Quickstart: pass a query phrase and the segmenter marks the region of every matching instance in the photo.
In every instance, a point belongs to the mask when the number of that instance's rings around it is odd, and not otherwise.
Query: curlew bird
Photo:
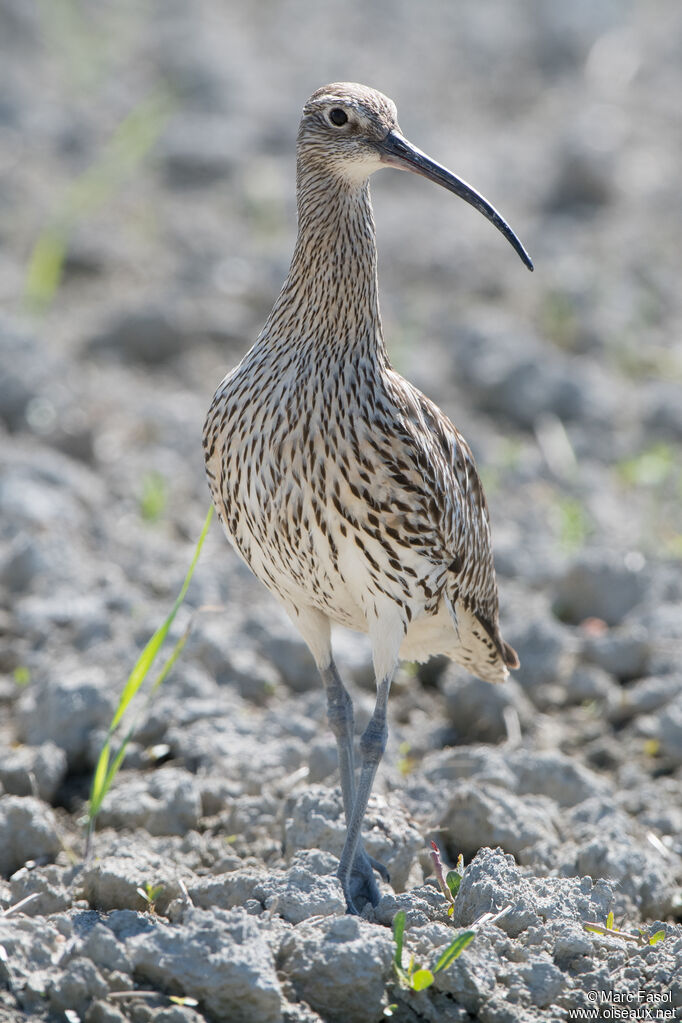
[[[375,870],[388,880],[387,870],[364,852],[360,828],[387,738],[386,708],[390,685],[400,658],[422,661],[434,654],[446,655],[486,681],[501,682],[518,663],[515,651],[501,638],[487,505],[471,450],[459,432],[436,406],[391,367],[383,339],[377,291],[375,231],[369,189],[369,176],[385,166],[412,171],[450,190],[476,208],[506,237],[530,270],[532,262],[510,227],[483,197],[402,137],[394,103],[381,93],[356,83],[335,83],[316,90],[304,107],[297,143],[298,235],[288,277],[255,344],[219,385],[207,416],[203,437],[209,486],[226,534],[247,565],[283,605],[310,649],[326,689],[329,723],[336,738],[347,833],[338,871],[349,913],[362,902],[378,903]],[[331,622],[369,634],[378,691],[374,711],[360,742],[360,777],[355,778],[353,704],[334,663],[330,639]]]

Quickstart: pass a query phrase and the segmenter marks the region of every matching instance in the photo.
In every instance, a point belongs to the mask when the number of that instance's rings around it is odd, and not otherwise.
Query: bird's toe
[[[349,886],[350,900],[346,894],[347,903],[354,907],[357,905],[361,906],[368,902],[374,907],[378,904],[380,897],[380,893],[376,882],[373,875],[358,874],[352,871]],[[357,909],[353,908],[348,912],[357,912]]]
[[[368,861],[373,870],[377,872],[386,883],[390,883],[390,874],[385,864],[366,854],[365,854]]]
[[[348,902],[352,905],[364,905],[367,901],[373,906],[377,905],[381,896],[374,873],[375,869],[383,878],[387,879],[388,873],[385,867],[369,856],[362,850],[356,856],[349,878],[348,889],[345,893]],[[358,911],[349,909],[349,912]]]

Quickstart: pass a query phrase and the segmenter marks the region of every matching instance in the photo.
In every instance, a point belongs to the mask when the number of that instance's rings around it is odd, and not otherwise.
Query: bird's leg
[[[377,769],[385,749],[387,738],[386,710],[389,691],[393,675],[393,671],[379,682],[377,688],[377,698],[373,714],[361,739],[361,768],[359,781],[347,826],[347,835],[339,866],[337,875],[342,885],[347,904],[348,913],[358,913],[353,900],[354,895],[365,894],[352,883],[357,852],[361,847],[361,828]],[[374,906],[378,900],[378,890],[365,893]]]
[[[340,677],[334,661],[331,659],[328,666],[320,669],[327,696],[327,707],[329,724],[337,742],[341,788],[347,827],[350,823],[356,798],[356,792],[353,745],[354,741],[354,717],[352,700]],[[385,866],[368,855],[365,851],[360,837],[357,846],[351,872],[358,874],[367,890],[366,897],[374,903],[378,900],[378,890],[371,871],[376,869],[385,880],[389,880],[388,872]]]
[[[329,724],[337,743],[342,796],[346,820],[350,819],[355,796],[355,780],[353,747],[354,725],[354,716],[352,700],[339,675],[335,663],[331,660],[328,667],[320,671],[325,687],[327,698],[327,711]]]

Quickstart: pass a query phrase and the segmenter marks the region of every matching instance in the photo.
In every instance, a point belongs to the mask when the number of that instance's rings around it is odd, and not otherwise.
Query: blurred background
[[[81,850],[80,813],[124,680],[178,593],[209,505],[201,447],[202,422],[217,385],[255,340],[286,274],[295,238],[295,142],[300,111],[312,91],[333,80],[358,80],[394,98],[405,136],[482,192],[508,220],[535,260],[532,275],[488,222],[452,195],[415,176],[388,171],[373,178],[384,330],[393,364],[445,409],[473,447],[490,502],[504,637],[518,649],[522,665],[505,686],[492,687],[441,661],[400,669],[392,690],[390,743],[375,787],[427,829],[437,822],[448,857],[499,844],[537,871],[614,878],[631,919],[676,914],[682,845],[682,378],[681,197],[682,5],[676,0],[420,0],[0,0],[0,792],[43,799],[31,809],[39,838],[47,802],[62,814],[47,847],[28,841],[0,869],[7,873],[70,840]],[[171,639],[194,623],[188,644],[154,702],[144,706],[101,826],[142,828],[142,843],[209,827],[239,855],[280,864],[289,785],[324,802],[338,779],[324,696],[309,653],[275,601],[236,558],[215,521]],[[360,731],[374,703],[371,659],[364,639],[339,631],[335,658],[355,697]],[[499,785],[532,795],[499,804]],[[376,835],[391,816],[379,808]]]
[[[424,180],[387,171],[373,179],[385,335],[395,366],[441,404],[474,447],[490,499],[505,615],[520,611],[585,550],[617,552],[619,568],[608,592],[621,592],[640,572],[682,558],[682,379],[681,200],[682,7],[673,0],[536,0],[315,3],[309,0],[0,0],[0,430],[2,437],[3,581],[13,594],[3,668],[16,671],[58,640],[48,625],[67,617],[60,644],[82,615],[82,647],[129,631],[128,609],[175,593],[208,503],[200,447],[202,419],[219,380],[254,341],[286,273],[295,237],[295,137],[301,108],[311,91],[330,80],[358,80],[393,97],[405,136],[479,189],[506,217],[536,260],[532,276],[494,229],[469,207]],[[240,570],[215,529],[201,597],[220,600],[247,591],[251,600],[270,600]],[[570,623],[592,616],[615,623],[629,610],[560,598],[551,590],[557,613]]]

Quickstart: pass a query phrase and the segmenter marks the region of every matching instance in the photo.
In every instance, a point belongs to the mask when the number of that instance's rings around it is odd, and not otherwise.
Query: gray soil
[[[682,1018],[682,514],[682,293],[680,289],[682,6],[672,2],[339,3],[196,0],[1,0],[0,11],[0,781],[0,1021],[378,1023],[389,1004],[399,1022]],[[365,81],[397,100],[404,134],[498,204],[536,260],[532,276],[491,226],[451,195],[411,176],[385,173],[374,182],[385,334],[394,363],[447,411],[474,447],[491,506],[505,637],[518,649],[522,666],[505,686],[491,687],[444,663],[401,669],[391,696],[389,745],[366,820],[366,847],[391,870],[378,907],[349,918],[334,874],[344,835],[334,746],[313,661],[278,606],[238,561],[214,523],[172,639],[194,621],[185,651],[151,702],[141,699],[128,754],[100,815],[91,858],[85,863],[83,821],[90,778],[126,676],[178,593],[208,506],[200,446],[202,418],[220,379],[252,343],[286,273],[294,236],[294,141],[300,107],[316,86],[338,79]],[[404,960],[430,967],[461,928],[474,928],[475,941],[421,993],[400,986],[393,965],[392,920],[406,911]],[[373,681],[366,640],[339,632],[336,658],[356,700],[358,730],[371,713]],[[60,287],[38,313],[23,302],[29,259],[39,238],[43,255],[66,243]],[[432,838],[451,865],[462,852],[467,868],[450,917],[428,857]],[[586,921],[604,925],[613,911],[617,934],[585,931]]]

